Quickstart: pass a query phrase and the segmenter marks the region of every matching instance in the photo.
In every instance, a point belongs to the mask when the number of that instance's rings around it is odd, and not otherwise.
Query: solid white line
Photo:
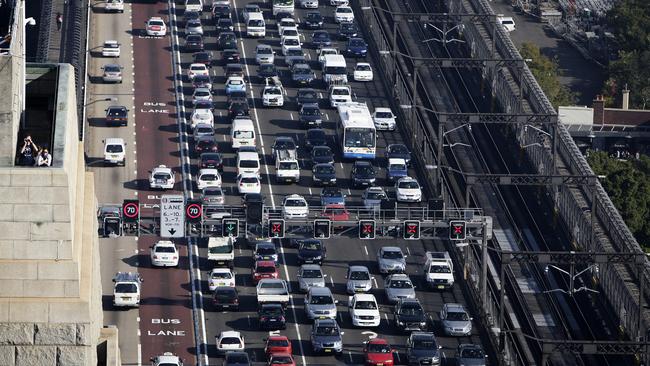
[[[367,247],[367,246],[364,245],[364,250],[367,257],[369,254]]]
[[[411,255],[409,247],[407,245],[406,250],[408,255],[410,256]]]
[[[137,364],[138,366],[142,366],[142,354],[141,345],[139,342],[137,345]]]
[[[378,288],[378,284],[375,278],[376,277],[372,277],[372,280],[374,284],[374,288],[376,289]]]

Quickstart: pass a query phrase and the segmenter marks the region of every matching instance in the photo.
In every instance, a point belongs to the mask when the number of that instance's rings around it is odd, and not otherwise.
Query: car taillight
[[[156,255],[153,256],[154,259],[158,259],[158,256]]]
[[[261,317],[260,320],[263,321],[268,321],[268,317],[264,316],[265,317]]]
[[[239,303],[239,299],[234,299],[234,303],[238,304]]]
[[[172,259],[174,259],[174,260],[178,258],[177,256],[173,256]]]

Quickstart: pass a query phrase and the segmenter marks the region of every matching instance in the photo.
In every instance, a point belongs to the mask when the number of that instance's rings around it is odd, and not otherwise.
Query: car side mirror
[[[468,318],[471,320],[469,321],[473,321],[473,317]]]
[[[407,257],[408,259],[408,255],[404,255],[405,260]]]
[[[442,346],[440,345],[438,345],[438,349],[442,349]]]
[[[340,302],[338,300],[334,300],[334,303],[337,304]]]
[[[346,333],[344,332],[339,333],[342,335],[343,335]]]

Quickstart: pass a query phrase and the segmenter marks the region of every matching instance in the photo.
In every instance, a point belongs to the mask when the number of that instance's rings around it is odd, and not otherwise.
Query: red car
[[[290,354],[286,353],[276,353],[272,354],[268,361],[267,365],[269,366],[276,365],[285,365],[296,366],[295,362],[293,358]]]
[[[374,338],[366,342],[364,349],[365,359],[365,365],[382,366],[390,366],[394,365],[394,360],[393,355],[394,351],[385,339],[378,338]]]
[[[259,260],[255,262],[253,269],[252,275],[254,283],[256,284],[262,279],[275,279],[279,278],[279,274],[276,266],[274,261]]]
[[[338,204],[330,204],[326,206],[321,214],[321,216],[328,218],[332,221],[349,221],[350,215],[344,205]]]
[[[292,355],[292,347],[291,343],[286,336],[275,335],[267,338],[265,346],[265,353],[268,359],[273,355],[278,354],[287,354]]]

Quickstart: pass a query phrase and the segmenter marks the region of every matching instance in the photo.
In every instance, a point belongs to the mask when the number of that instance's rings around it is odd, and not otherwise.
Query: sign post
[[[160,236],[167,238],[181,238],[185,236],[185,201],[183,195],[161,195],[160,214]]]

